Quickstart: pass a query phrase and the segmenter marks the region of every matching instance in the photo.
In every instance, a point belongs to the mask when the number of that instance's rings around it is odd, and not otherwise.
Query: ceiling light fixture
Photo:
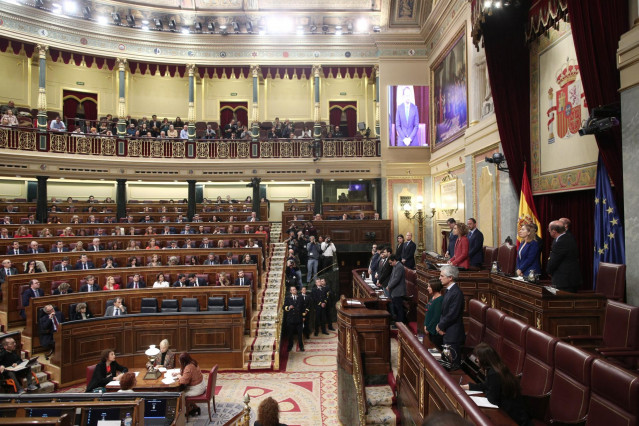
[[[186,35],[190,34],[190,30],[189,27],[185,26],[183,28],[182,26],[181,33],[185,35]]]
[[[62,13],[62,8],[60,4],[56,3],[52,3],[51,8],[52,6],[52,12],[58,14]]]
[[[142,25],[141,28],[144,31],[149,31],[149,26],[147,25]]]
[[[130,27],[134,27],[135,25],[135,19],[132,15],[128,14],[130,15],[126,15],[126,20],[127,22]]]
[[[335,27],[335,35],[339,36],[342,35],[342,26],[338,26],[340,25],[336,26]]]
[[[162,21],[156,18],[154,18],[154,22],[156,29],[157,30],[162,31],[163,29],[163,25]]]
[[[259,35],[265,35],[266,33],[266,29],[262,26],[260,26],[259,29]]]
[[[215,25],[214,21],[209,21],[207,25],[207,28],[210,33],[214,33],[215,31]]]
[[[296,30],[297,35],[304,35],[304,27],[300,25],[297,28],[297,32]]]
[[[64,9],[67,14],[74,14],[77,12],[78,6],[76,2],[71,0],[68,0],[64,2]]]
[[[171,32],[175,32],[176,30],[176,23],[174,19],[170,19],[172,20],[169,20],[168,25],[169,29]]]
[[[112,18],[115,25],[121,25],[121,18],[119,14],[115,12],[113,13],[112,14]]]
[[[373,25],[373,32],[378,33],[382,32],[381,31],[381,27],[379,25],[375,25],[374,27]]]
[[[364,18],[361,18],[356,21],[356,28],[357,32],[363,33],[368,31],[369,27],[368,21]]]
[[[247,20],[245,25],[247,33],[252,34],[253,32],[253,25],[251,21],[249,20]]]
[[[101,15],[96,18],[96,21],[101,25],[107,25],[108,23],[108,18],[105,16]]]

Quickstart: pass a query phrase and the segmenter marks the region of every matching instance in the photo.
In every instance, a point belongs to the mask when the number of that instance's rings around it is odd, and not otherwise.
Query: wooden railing
[[[241,159],[316,158],[320,156],[324,158],[356,158],[380,156],[380,139],[358,139],[352,138],[315,140],[311,139],[289,139],[251,140],[222,139],[212,140],[190,140],[167,138],[162,139],[152,138],[121,138],[113,136],[86,135],[67,132],[48,131],[40,134],[37,130],[15,127],[0,127],[0,149],[54,153],[100,156],[142,158]]]
[[[365,385],[361,352],[359,344],[359,336],[356,330],[353,328],[352,333],[353,353],[352,351],[353,369],[353,379],[357,395],[356,401],[357,401],[358,414],[360,425],[366,425],[366,412],[367,408],[366,404]]]

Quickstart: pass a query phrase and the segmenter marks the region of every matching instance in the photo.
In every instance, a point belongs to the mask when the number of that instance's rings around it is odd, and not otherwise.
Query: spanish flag
[[[537,236],[541,238],[542,229],[534,203],[531,189],[527,174],[527,165],[525,163],[524,167],[520,200],[517,227],[517,233],[523,225],[533,223],[537,225]],[[518,236],[517,241],[517,247],[522,242]]]

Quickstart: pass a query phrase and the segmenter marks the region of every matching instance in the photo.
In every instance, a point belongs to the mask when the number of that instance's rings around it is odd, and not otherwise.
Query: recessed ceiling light
[[[342,35],[342,26],[339,26],[339,25],[335,27],[335,35]]]
[[[149,31],[149,26],[147,25],[142,25],[141,28],[144,31]]]
[[[101,25],[107,25],[108,23],[108,18],[105,16],[98,16],[96,19],[97,22]]]
[[[149,21],[147,20],[143,20],[141,21],[143,25],[148,25],[149,23]]]
[[[296,30],[297,35],[304,35],[304,27],[300,25],[300,26],[297,27],[297,32]]]
[[[183,27],[181,31],[181,33],[186,35],[190,34],[190,31],[188,27]]]
[[[58,14],[59,14],[62,12],[62,8],[60,4],[56,3],[52,3],[51,8],[52,6],[52,12]]]
[[[369,28],[369,26],[368,22],[365,18],[361,18],[357,20],[356,24],[356,28],[357,32],[367,32]]]

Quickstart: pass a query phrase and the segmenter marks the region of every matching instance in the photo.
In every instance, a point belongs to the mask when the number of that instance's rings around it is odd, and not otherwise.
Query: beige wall
[[[173,78],[168,75],[163,78],[160,74],[152,76],[148,74],[143,75],[136,73],[128,76],[127,105],[127,113],[133,117],[138,117],[146,116],[150,119],[153,114],[157,114],[160,119],[166,117],[172,121],[179,115],[183,121],[187,121],[188,117],[188,77],[180,78],[177,74]],[[115,108],[113,112],[117,116]]]
[[[27,186],[25,180],[9,179],[0,179],[0,198],[10,199],[19,198],[27,198]]]
[[[205,121],[215,121],[222,125],[227,123],[219,123],[220,119],[220,101],[239,102],[247,102],[249,122],[251,117],[252,95],[252,79],[237,79],[233,78],[229,79],[224,78],[220,79],[216,78],[210,79],[206,77],[201,80],[197,77],[201,90],[201,96],[196,95],[196,105],[201,106],[202,110],[198,115],[198,119]],[[188,99],[188,87],[187,85],[186,99]],[[237,96],[231,96],[234,92]]]
[[[16,106],[22,106],[27,107],[31,104],[30,97],[29,60],[26,56],[20,55],[14,55],[10,48],[4,53],[0,53],[0,103],[5,104],[10,100],[14,100]]]

